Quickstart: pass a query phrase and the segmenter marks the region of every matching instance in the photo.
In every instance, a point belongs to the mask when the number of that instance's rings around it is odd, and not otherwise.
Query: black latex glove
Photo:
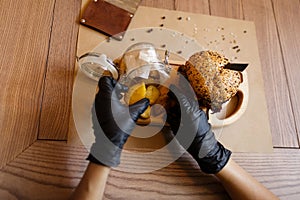
[[[87,159],[94,163],[101,164],[112,167],[119,166],[121,153],[123,146],[136,125],[135,123],[141,114],[145,111],[149,104],[149,100],[145,98],[128,107],[120,102],[120,92],[127,90],[126,87],[118,83],[111,77],[103,76],[98,83],[99,91],[96,95],[95,102],[92,111],[92,116],[94,132],[96,139],[94,144],[92,145],[90,153]]]
[[[168,111],[167,122],[171,125],[171,129],[175,135],[178,131],[182,131],[187,136],[191,136],[196,135],[192,143],[187,150],[193,157],[197,162],[203,172],[207,173],[214,174],[220,171],[227,163],[231,155],[231,151],[226,149],[223,145],[216,140],[213,132],[212,132],[210,124],[209,124],[204,111],[200,109],[197,100],[190,98],[192,95],[185,95],[178,90],[175,86],[171,86],[171,92],[168,94],[172,102],[172,104]],[[183,138],[179,139],[179,143],[184,143]]]

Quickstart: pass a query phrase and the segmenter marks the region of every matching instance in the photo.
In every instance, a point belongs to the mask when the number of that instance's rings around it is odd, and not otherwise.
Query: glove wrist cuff
[[[120,164],[120,160],[122,149],[116,146],[108,146],[111,148],[104,148],[107,146],[103,145],[105,144],[101,145],[94,143],[91,148],[89,156],[88,155],[87,160],[97,164],[101,164],[110,167],[116,167]]]
[[[206,157],[202,158],[197,157],[199,156],[194,157],[201,169],[204,173],[211,174],[215,174],[222,170],[224,167],[228,162],[231,156],[232,152],[224,147],[221,143],[218,142],[216,145],[216,150],[210,153]]]
[[[98,160],[90,153],[86,159],[87,160],[88,160],[93,163],[96,164],[106,166],[108,166],[104,164]]]

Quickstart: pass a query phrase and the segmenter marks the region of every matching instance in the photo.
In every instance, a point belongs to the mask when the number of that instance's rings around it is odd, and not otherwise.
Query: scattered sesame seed
[[[148,28],[147,33],[151,33],[153,31],[152,27],[151,29],[149,29]]]

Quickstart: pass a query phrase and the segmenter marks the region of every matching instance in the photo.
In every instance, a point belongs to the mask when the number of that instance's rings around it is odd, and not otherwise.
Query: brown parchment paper
[[[161,27],[175,30],[194,38],[196,41],[206,49],[216,50],[225,55],[234,62],[245,62],[250,64],[246,70],[247,72],[249,91],[249,95],[247,108],[241,117],[235,122],[229,125],[219,128],[214,128],[214,131],[219,139],[223,144],[234,152],[272,152],[272,140],[271,136],[263,82],[256,35],[254,23],[247,21],[224,18],[191,13],[139,6],[130,24],[128,29],[144,27]],[[104,41],[107,37],[98,32],[80,25],[79,32],[77,50],[77,57],[94,49],[100,42]],[[72,130],[69,136],[69,143],[73,144],[81,143],[76,135],[76,131],[73,121],[70,125]],[[139,141],[137,143],[133,140],[127,145],[133,147],[141,147],[146,146]],[[161,146],[162,141],[154,141],[162,138],[159,136],[153,140],[153,146]],[[184,49],[178,49],[178,53],[186,50]],[[151,144],[145,147],[151,148]],[[83,6],[86,2],[87,1],[83,1]],[[91,81],[87,79],[87,82]]]

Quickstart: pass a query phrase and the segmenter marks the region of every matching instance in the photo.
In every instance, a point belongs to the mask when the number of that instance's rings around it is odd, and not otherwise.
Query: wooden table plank
[[[226,0],[228,1],[220,0],[212,0],[214,1],[210,1],[210,5],[211,15],[219,16],[224,17],[239,19],[244,19],[244,17],[242,5],[242,1],[240,0]]]
[[[175,4],[174,0],[142,0],[140,4],[142,6],[156,7],[158,8],[174,10],[175,8]]]
[[[32,146],[19,156],[12,162],[5,166],[0,173],[0,199],[8,199],[9,196],[12,199],[67,199],[75,186],[76,187],[82,176],[87,163],[85,160],[86,150],[82,147],[68,147],[62,142],[57,141],[53,143],[36,142]]]
[[[250,20],[255,22],[257,34],[259,50],[261,57],[262,69],[264,78],[265,90],[268,108],[271,129],[273,141],[273,145],[276,147],[298,147],[297,136],[295,130],[295,125],[292,113],[289,94],[288,92],[287,79],[284,72],[284,67],[280,50],[280,45],[278,41],[276,26],[271,3],[269,0],[253,1],[232,0],[228,1],[218,0],[210,1],[211,15],[240,19]],[[289,102],[284,105],[280,102]]]
[[[293,113],[295,118],[296,128],[298,135],[298,140],[300,144],[300,97],[299,99],[300,93],[300,83],[298,75],[300,74],[300,39],[299,35],[300,31],[300,1],[295,0],[283,1],[273,0],[274,11],[279,33],[279,37],[282,49],[286,73],[287,73],[289,90],[293,109]]]
[[[210,0],[175,0],[175,10],[189,12],[205,14],[209,15],[210,14],[209,1]]]
[[[39,131],[39,139],[43,139],[66,140],[68,131],[71,106],[72,91],[74,75],[74,70],[76,50],[77,37],[79,25],[78,20],[81,4],[81,0],[65,0],[63,1],[56,1],[54,15],[49,52],[47,63],[47,71],[45,79],[45,85]]]
[[[261,62],[264,79],[266,98],[268,107],[271,131],[273,138],[273,145],[277,147],[299,147],[297,139],[296,131],[291,102],[284,65],[282,57],[281,48],[279,43],[277,30],[271,0],[244,0],[243,4],[245,19],[250,20],[255,22],[256,28]]]
[[[234,154],[233,157],[236,161],[238,163],[251,174],[259,181],[263,184],[281,199],[296,200],[300,198],[300,159],[300,149],[280,149],[274,149],[274,154],[257,154],[253,153],[249,154]]]
[[[48,142],[38,141],[0,171],[0,199],[5,199],[9,196],[21,199],[67,199],[80,180],[87,164],[86,157],[88,153],[86,149],[82,146],[72,146],[68,145],[63,142]],[[138,174],[113,170],[110,174],[105,191],[105,199],[175,199],[228,199],[224,189],[216,179],[212,176],[203,174],[189,155],[185,154],[179,160],[164,168],[150,173]],[[233,158],[251,174],[282,199],[299,199],[300,195],[300,150],[296,149],[275,149],[274,154],[238,153],[234,153]],[[143,164],[135,162],[138,157],[128,157],[122,162],[128,162],[131,169]]]
[[[45,73],[49,42],[50,33],[52,22],[54,4],[54,0],[44,1],[35,1],[34,4],[31,0],[17,1],[0,1],[0,16],[1,20],[0,27],[1,32],[0,37],[0,83],[1,87],[0,96],[0,168],[9,161],[21,152],[36,140],[38,131],[38,122],[40,116],[43,84]]]

